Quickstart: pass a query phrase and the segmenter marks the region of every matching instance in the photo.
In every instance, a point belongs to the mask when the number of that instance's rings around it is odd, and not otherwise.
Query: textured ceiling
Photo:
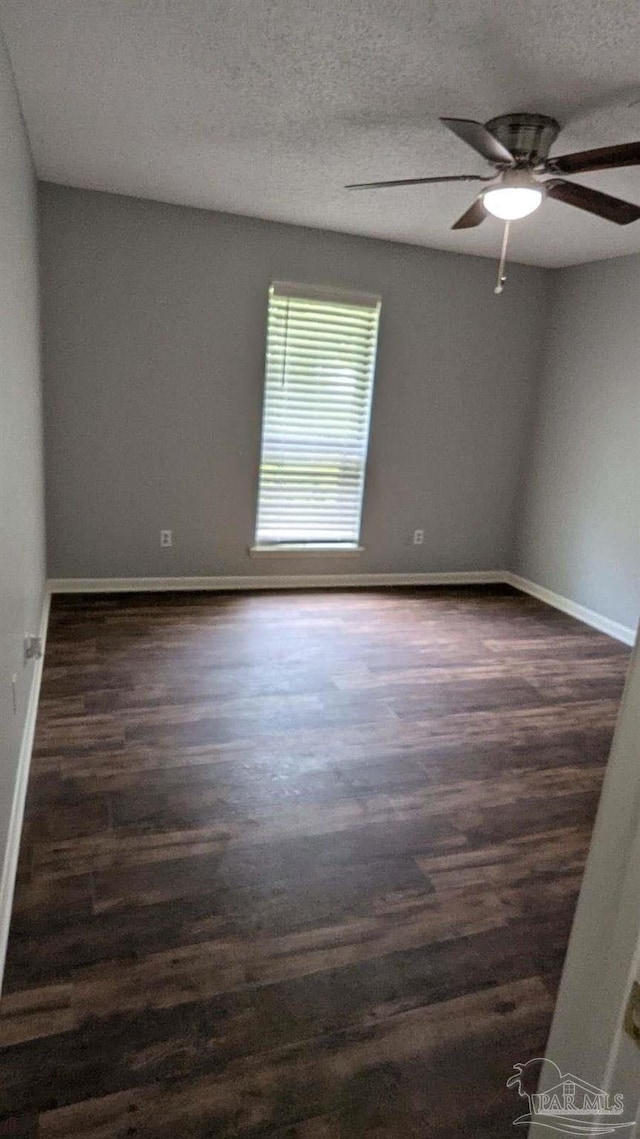
[[[474,196],[474,184],[351,193],[341,189],[345,182],[486,170],[482,161],[437,122],[440,115],[485,119],[517,109],[554,115],[565,126],[556,153],[640,138],[640,6],[637,0],[1,0],[0,11],[41,179],[495,257],[502,227],[494,218],[475,231],[452,233],[449,227]],[[513,226],[513,258],[526,262],[561,266],[640,250],[640,223],[622,228],[550,200],[535,215]],[[574,179],[640,202],[640,168]]]

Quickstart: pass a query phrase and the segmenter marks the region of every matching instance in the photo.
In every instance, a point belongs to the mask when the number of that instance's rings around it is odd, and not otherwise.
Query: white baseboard
[[[506,577],[502,570],[432,573],[354,573],[332,574],[278,574],[192,577],[73,578],[51,578],[48,585],[52,593],[87,593],[189,591],[224,591],[335,588],[389,586],[458,585],[503,583]]]
[[[32,752],[35,732],[50,608],[50,591],[47,587],[44,596],[39,633],[43,654],[35,660],[18,761],[9,826],[9,830],[0,879],[0,989],[1,993],[19,853]]]
[[[503,578],[505,582],[520,590],[608,635],[617,640],[631,646],[635,643],[636,631],[633,627],[626,626],[603,615],[511,572],[507,572]]]
[[[359,588],[409,586],[433,586],[485,584],[507,584],[544,602],[628,645],[634,645],[636,631],[511,572],[503,570],[417,573],[279,574],[216,576],[84,578],[53,578],[48,582],[50,593],[110,593],[188,591],[238,591],[333,588]]]

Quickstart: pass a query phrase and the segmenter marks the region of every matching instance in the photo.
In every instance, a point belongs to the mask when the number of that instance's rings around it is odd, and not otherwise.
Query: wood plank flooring
[[[520,1107],[505,1083],[513,1065],[543,1052],[628,659],[625,647],[513,590],[498,588],[224,595],[145,595],[54,599],[0,1018],[0,1134],[46,1139],[199,1139],[207,1137],[493,1139],[508,1135]]]

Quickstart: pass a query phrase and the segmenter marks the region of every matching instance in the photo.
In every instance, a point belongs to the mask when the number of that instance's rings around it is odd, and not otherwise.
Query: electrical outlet
[[[424,531],[421,529],[415,529],[413,535],[413,545],[422,545],[424,541]]]
[[[160,531],[160,543],[161,547],[172,547],[173,541],[172,530],[168,529],[164,529]]]

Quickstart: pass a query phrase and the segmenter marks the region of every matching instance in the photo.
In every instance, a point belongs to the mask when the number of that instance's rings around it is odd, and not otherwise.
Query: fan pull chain
[[[504,289],[504,285],[506,281],[506,258],[510,227],[510,222],[506,220],[505,224],[501,250],[497,282],[494,290],[495,294],[501,294]]]

